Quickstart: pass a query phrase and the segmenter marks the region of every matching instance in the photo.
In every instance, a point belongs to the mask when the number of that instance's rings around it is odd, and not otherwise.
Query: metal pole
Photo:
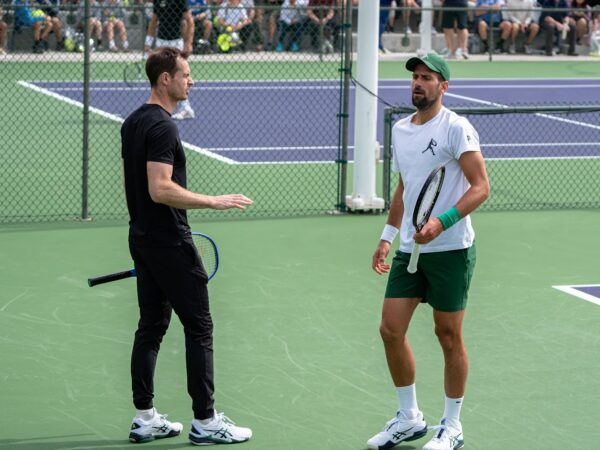
[[[84,62],[83,85],[83,126],[82,149],[82,203],[81,220],[90,220],[88,205],[88,184],[89,162],[89,100],[90,78],[90,53],[91,49],[90,42],[90,31],[87,25],[90,17],[90,0],[85,0],[84,5]]]
[[[384,123],[383,150],[382,189],[382,193],[384,200],[384,207],[385,211],[389,210],[391,201],[390,183],[391,172],[390,168],[391,156],[391,139],[392,117],[392,109],[387,106],[384,110]]]
[[[344,34],[343,62],[341,70],[343,74],[343,79],[342,102],[340,114],[341,128],[341,146],[337,161],[338,167],[338,201],[337,208],[340,212],[346,210],[345,200],[347,188],[348,143],[349,100],[349,95],[352,65],[352,0],[346,0],[345,18],[343,26]]]

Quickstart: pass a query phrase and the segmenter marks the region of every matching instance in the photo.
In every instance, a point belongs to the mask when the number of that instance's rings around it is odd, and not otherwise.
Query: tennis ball
[[[71,52],[75,50],[75,41],[71,38],[65,38],[64,43],[64,47],[66,51]]]
[[[232,28],[231,26],[227,26],[225,31],[229,34],[232,33]]]
[[[43,10],[37,9],[33,11],[32,14],[33,17],[41,17],[45,16],[45,14]]]

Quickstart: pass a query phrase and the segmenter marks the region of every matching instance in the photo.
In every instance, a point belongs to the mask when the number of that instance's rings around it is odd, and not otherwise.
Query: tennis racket
[[[125,83],[128,87],[134,87],[141,82],[145,80],[145,70],[146,54],[141,59],[133,61],[127,62],[123,70],[123,79]]]
[[[413,225],[418,233],[428,221],[430,217],[442,187],[445,174],[445,166],[437,166],[431,173],[426,180],[418,196],[413,215]],[[413,248],[407,270],[411,274],[416,272],[420,251],[420,244],[415,242]]]
[[[213,278],[217,271],[219,266],[219,255],[217,246],[212,238],[204,234],[193,231],[192,235],[194,243],[196,246],[209,280]],[[124,271],[105,275],[88,279],[88,284],[91,288],[97,285],[137,276],[135,269],[132,269]]]

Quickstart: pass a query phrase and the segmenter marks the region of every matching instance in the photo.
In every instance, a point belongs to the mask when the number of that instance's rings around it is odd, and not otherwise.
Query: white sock
[[[212,422],[214,418],[214,416],[207,419],[203,419],[201,420],[199,419],[195,419],[203,426],[205,426]]]
[[[396,390],[399,402],[399,411],[403,411],[406,416],[410,419],[415,417],[418,413],[418,408],[416,394],[416,388],[415,383],[411,385],[402,387],[396,387]]]
[[[445,407],[443,417],[451,421],[460,423],[460,416],[461,408],[463,403],[464,397],[458,398],[450,398],[446,396],[445,399]]]
[[[153,419],[155,414],[155,408],[151,408],[153,409],[141,410],[136,409],[136,417],[141,419],[144,421],[149,421]]]

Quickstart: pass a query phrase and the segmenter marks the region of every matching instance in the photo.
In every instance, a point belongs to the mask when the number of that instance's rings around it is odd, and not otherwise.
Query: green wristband
[[[460,212],[454,207],[452,207],[442,214],[436,218],[440,221],[444,230],[446,230],[462,219]]]

